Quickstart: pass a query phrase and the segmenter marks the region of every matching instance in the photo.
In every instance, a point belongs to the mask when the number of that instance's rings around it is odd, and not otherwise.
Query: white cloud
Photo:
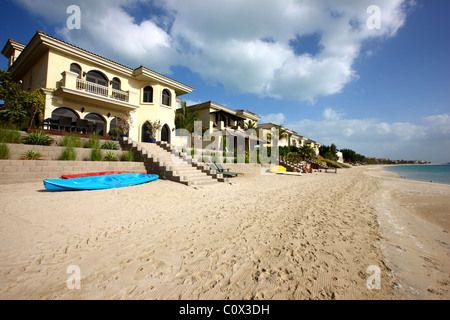
[[[273,114],[261,115],[261,121],[260,119],[259,123],[272,123],[277,125],[281,125],[285,124],[286,118],[283,113],[275,113],[277,114]]]
[[[169,73],[172,66],[182,65],[201,75],[206,80],[214,83],[221,82],[228,91],[270,97],[314,101],[319,97],[338,93],[351,81],[358,76],[352,65],[359,55],[362,43],[368,39],[393,36],[405,23],[406,0],[378,0],[377,5],[381,7],[382,25],[381,30],[369,30],[365,23],[368,18],[367,7],[373,4],[373,0],[296,0],[271,1],[267,0],[206,0],[119,0],[77,1],[82,11],[82,31],[65,30],[66,8],[74,2],[70,0],[53,1],[47,0],[17,0],[20,4],[30,11],[60,25],[59,33],[64,39],[77,45],[133,67],[143,64],[160,72]],[[290,44],[291,40],[318,33],[321,51],[316,54],[305,52],[299,55]],[[130,15],[131,9],[139,5],[143,8],[139,15],[139,21]],[[162,13],[159,17],[152,14],[152,8]]]
[[[422,118],[422,122],[429,126],[433,132],[434,133],[441,136],[446,136],[449,140],[450,138],[450,114],[446,113],[448,114],[445,114],[430,116]]]
[[[300,134],[326,145],[334,143],[340,148],[349,148],[367,156],[388,157],[395,159],[420,159],[438,162],[450,161],[450,118],[450,114],[433,115],[419,119],[417,123],[409,122],[388,122],[373,118],[357,119],[346,118],[344,114],[338,112],[331,108],[326,108],[322,115],[322,119],[316,120],[303,119],[298,121],[291,121],[284,124],[288,128],[294,130]],[[277,115],[284,118],[283,114]]]
[[[346,113],[339,113],[331,108],[325,108],[324,113],[323,111],[323,116],[325,120],[338,120],[342,118],[345,114]]]

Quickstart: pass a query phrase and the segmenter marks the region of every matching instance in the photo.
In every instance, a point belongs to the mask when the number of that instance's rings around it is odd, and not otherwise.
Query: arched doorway
[[[161,132],[161,141],[164,141],[170,143],[170,129],[168,125],[166,124],[162,127]]]
[[[106,135],[105,129],[106,127],[106,123],[104,119],[99,115],[95,113],[91,113],[87,115],[84,119],[89,120],[89,123],[93,125],[93,126],[92,130],[88,130],[96,134],[102,136]]]
[[[150,139],[151,141],[149,130],[150,132],[150,124],[147,122],[146,121],[142,127],[142,131],[141,140],[143,142],[150,142]]]

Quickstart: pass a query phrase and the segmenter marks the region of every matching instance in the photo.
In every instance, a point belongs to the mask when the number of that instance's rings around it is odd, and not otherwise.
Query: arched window
[[[129,128],[129,124],[124,118],[118,117],[116,117],[112,119],[110,123],[110,130],[115,129],[119,129],[119,134],[128,134]]]
[[[89,120],[90,123],[93,124],[93,132],[98,135],[103,136],[105,135],[105,128],[106,128],[105,124],[106,124],[104,119],[99,115],[95,113],[91,113],[87,115],[86,114],[85,119]]]
[[[108,96],[108,81],[106,77],[104,75],[97,71],[89,71],[86,75],[87,86],[86,87],[86,91],[94,93],[99,95]]]
[[[78,64],[74,63],[73,62],[70,66],[70,71],[76,73],[77,73],[79,78],[81,77],[81,68]]]
[[[121,90],[121,83],[120,79],[119,79],[115,77],[114,79],[113,77],[112,84],[112,89],[119,90]]]
[[[52,113],[51,118],[57,120],[61,117],[67,117],[72,119],[72,121],[75,121],[79,118],[76,112],[71,109],[63,107],[55,109]]]
[[[171,106],[171,95],[169,90],[165,89],[164,89],[162,93],[162,105],[169,106]]]
[[[146,103],[153,103],[153,88],[150,86],[146,86],[143,90],[143,102]]]
[[[106,86],[108,85],[108,81],[106,77],[104,75],[97,71],[89,71],[86,76],[86,81],[93,83],[95,83],[99,85]]]

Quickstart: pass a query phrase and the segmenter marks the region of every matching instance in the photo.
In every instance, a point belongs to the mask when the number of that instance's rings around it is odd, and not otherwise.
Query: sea
[[[402,178],[421,181],[450,184],[450,164],[444,164],[440,165],[401,165],[385,166],[385,169],[399,174]]]

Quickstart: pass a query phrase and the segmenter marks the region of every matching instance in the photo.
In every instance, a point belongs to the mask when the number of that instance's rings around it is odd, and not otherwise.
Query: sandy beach
[[[449,299],[450,271],[449,201],[450,185],[406,181],[378,166],[341,169],[336,173],[316,173],[299,176],[261,175],[255,170],[232,180],[233,184],[221,184],[198,189],[163,180],[137,186],[109,190],[70,192],[46,192],[41,183],[0,185],[0,299],[277,299]],[[69,288],[67,281],[72,274],[67,272],[69,266],[76,266],[80,272],[80,289]],[[366,271],[372,266],[379,269],[379,289],[367,286],[372,274]]]

